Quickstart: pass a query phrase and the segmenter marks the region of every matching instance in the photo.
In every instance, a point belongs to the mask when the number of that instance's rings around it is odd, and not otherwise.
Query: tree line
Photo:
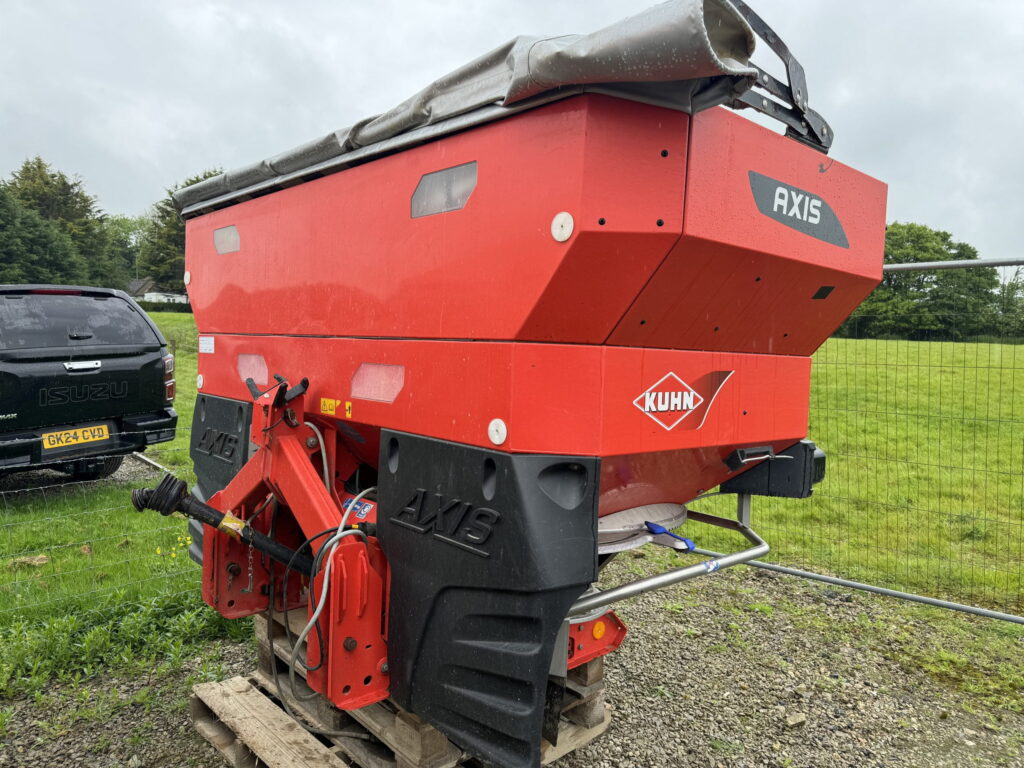
[[[101,210],[96,197],[88,193],[82,180],[55,169],[38,156],[27,160],[7,178],[0,180],[0,284],[45,283],[97,286],[125,289],[133,278],[154,278],[156,290],[183,293],[184,226],[170,199],[173,188],[147,212],[138,216],[110,215]],[[212,170],[185,180],[180,186],[186,186],[220,172]]]
[[[954,341],[991,338],[1024,337],[1024,280],[1018,271],[1002,281],[997,269],[992,267],[972,267],[962,269],[892,272],[885,274],[881,283],[836,334],[840,337]],[[950,233],[933,229],[921,224],[896,222],[887,227],[885,242],[885,264],[979,259],[978,251],[969,244],[955,241]]]

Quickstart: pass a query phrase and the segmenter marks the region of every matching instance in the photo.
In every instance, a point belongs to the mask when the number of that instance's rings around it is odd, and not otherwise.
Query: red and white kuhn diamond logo
[[[687,417],[703,402],[703,398],[691,387],[675,374],[670,372],[634,400],[633,404],[666,430],[671,430]]]

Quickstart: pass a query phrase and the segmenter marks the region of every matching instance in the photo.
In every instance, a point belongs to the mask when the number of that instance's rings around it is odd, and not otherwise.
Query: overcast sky
[[[516,35],[589,32],[653,4],[647,0],[363,0],[240,0],[231,3],[187,0],[0,0],[0,175],[6,176],[28,156],[38,155],[65,172],[80,175],[108,213],[138,214],[159,198],[166,187],[205,168],[245,165],[392,107],[430,81]],[[1024,255],[1020,240],[1024,198],[1024,3],[1011,1],[895,0],[827,1],[749,0],[806,67],[811,105],[824,115],[837,133],[831,156],[889,183],[889,220],[917,221],[950,231],[992,258]],[[764,46],[754,61],[772,59]]]

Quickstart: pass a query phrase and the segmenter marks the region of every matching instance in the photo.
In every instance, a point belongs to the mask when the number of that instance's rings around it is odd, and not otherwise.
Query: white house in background
[[[142,301],[158,303],[176,303],[183,304],[188,302],[187,295],[157,292],[148,292],[142,295]]]
[[[153,278],[148,277],[144,278],[137,278],[130,281],[125,289],[129,295],[136,299],[140,299],[145,293],[153,291],[156,286],[156,282]]]

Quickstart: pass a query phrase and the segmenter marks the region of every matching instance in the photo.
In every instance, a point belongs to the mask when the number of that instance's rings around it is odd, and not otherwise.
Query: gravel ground
[[[66,485],[70,488],[92,488],[100,484],[107,485],[124,485],[155,477],[159,477],[162,473],[154,467],[133,455],[125,456],[123,464],[111,477],[95,481],[76,481],[68,474],[47,468],[24,471],[7,474],[0,474],[0,492],[28,492],[33,489],[42,489]]]
[[[614,707],[612,725],[604,738],[558,763],[565,768],[645,768],[649,766],[753,767],[926,766],[933,768],[972,766],[1024,766],[1024,716],[991,709],[978,699],[888,658],[886,645],[863,631],[873,621],[906,623],[910,632],[927,633],[935,631],[905,604],[865,594],[836,591],[793,578],[743,568],[622,604],[620,614],[633,631],[607,664],[608,700]]]
[[[55,685],[48,695],[14,702],[14,715],[8,723],[0,752],[0,767],[49,768],[53,766],[91,768],[224,768],[225,764],[219,753],[194,732],[188,713],[188,695],[194,683],[210,679],[223,679],[251,671],[254,665],[254,650],[252,644],[223,643],[210,646],[205,653],[192,659],[180,670],[151,679],[143,677],[111,677],[89,681],[78,686]]]
[[[940,683],[923,671],[891,659],[895,649],[869,627],[890,622],[918,635],[939,632],[913,608],[873,596],[834,591],[794,579],[748,570],[726,572],[673,589],[646,595],[623,605],[620,614],[632,629],[623,646],[608,661],[609,700],[614,708],[612,727],[602,739],[557,763],[560,768],[654,768],[659,766],[809,768],[896,766],[1024,766],[1024,716],[988,707],[980,697]],[[59,687],[46,699],[16,701],[0,754],[0,766],[62,766],[125,767],[224,766],[217,753],[191,730],[186,701],[191,684],[201,679],[222,678],[248,671],[254,665],[252,645],[221,645],[156,682],[116,677],[92,681],[77,688]],[[627,559],[608,568],[610,579],[625,578],[627,569],[643,569],[645,561]]]

